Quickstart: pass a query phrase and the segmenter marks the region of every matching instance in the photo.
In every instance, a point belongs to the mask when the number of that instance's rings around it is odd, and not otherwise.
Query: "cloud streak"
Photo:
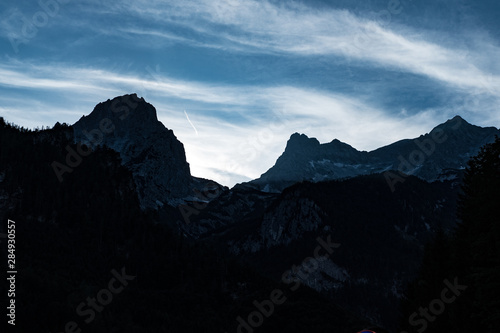
[[[336,138],[362,150],[371,150],[400,139],[415,137],[458,113],[477,125],[500,125],[500,87],[499,42],[488,32],[475,27],[460,27],[461,34],[454,32],[456,25],[443,29],[446,24],[426,22],[426,29],[420,28],[409,6],[393,10],[393,20],[382,20],[369,12],[382,3],[381,11],[390,7],[382,1],[369,1],[371,8],[356,11],[332,7],[327,3],[319,6],[304,2],[240,0],[190,0],[176,1],[144,0],[103,2],[99,0],[75,1],[67,5],[13,57],[8,37],[21,31],[19,17],[32,15],[38,9],[12,2],[1,17],[0,45],[9,48],[0,65],[0,114],[9,120],[30,127],[53,124],[57,121],[75,122],[81,115],[89,113],[98,102],[127,93],[136,92],[157,108],[159,118],[184,143],[193,174],[213,179],[228,185],[255,178],[272,166],[285,147],[286,141],[293,132],[301,132],[327,143]],[[433,18],[445,17],[432,7]],[[369,5],[354,2],[350,9]]]
[[[397,25],[384,25],[362,17],[358,17],[345,10],[318,10],[298,3],[276,6],[267,1],[256,1],[252,0],[215,2],[211,1],[187,1],[180,2],[158,2],[131,1],[121,8],[129,14],[143,20],[154,20],[157,24],[157,30],[140,31],[141,35],[177,40],[181,37],[160,31],[174,24],[196,32],[201,36],[218,39],[219,43],[203,43],[197,40],[183,37],[182,40],[197,46],[217,47],[235,51],[288,53],[297,56],[308,56],[329,55],[348,58],[361,63],[370,62],[373,66],[388,67],[424,76],[460,88],[468,89],[473,88],[500,96],[500,76],[480,69],[480,64],[473,61],[481,59],[484,48],[493,57],[500,57],[500,47],[490,44],[476,45],[477,51],[469,49],[449,48],[435,44],[414,30]],[[390,27],[399,29],[394,32]]]

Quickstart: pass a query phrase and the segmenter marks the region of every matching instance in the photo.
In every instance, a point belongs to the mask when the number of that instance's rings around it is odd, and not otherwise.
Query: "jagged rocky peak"
[[[470,138],[475,136],[482,135],[485,137],[489,137],[493,135],[498,134],[498,129],[494,127],[482,127],[471,124],[461,117],[457,115],[451,119],[447,120],[446,122],[435,127],[431,132],[438,130],[436,129],[442,130],[446,134],[454,136],[460,139],[464,139],[463,135],[464,137]],[[488,138],[485,143],[489,142],[491,138]]]
[[[323,152],[332,154],[344,152],[357,152],[357,150],[351,146],[345,143],[335,139],[328,143],[321,144],[317,139],[313,137],[309,138],[306,134],[293,133],[287,143],[284,154],[292,152],[300,152],[308,154],[320,151]]]
[[[97,104],[92,113],[87,116],[83,116],[77,123],[83,125],[88,128],[92,126],[105,132],[101,127],[108,125],[113,128],[113,134],[118,135],[127,133],[131,134],[139,131],[147,135],[154,131],[163,130],[164,126],[158,120],[156,110],[153,105],[146,102],[143,97],[139,98],[136,94],[130,94],[117,97],[113,99]],[[106,136],[105,140],[110,138]]]
[[[450,119],[449,119],[445,122],[437,126],[436,127],[436,128],[447,129],[454,129],[458,127],[458,126],[467,125],[471,126],[471,124],[469,123],[459,115],[457,115]]]
[[[303,134],[295,133],[290,136],[290,138],[288,141],[286,146],[285,151],[295,150],[299,150],[303,149],[305,150],[318,147],[320,145],[319,141],[315,138],[309,138],[307,135]]]
[[[321,144],[314,138],[310,139],[306,135],[295,133],[291,136],[283,153],[277,160],[275,165],[251,183],[265,191],[278,192],[294,183],[306,180],[315,182],[333,179],[339,179],[394,170],[398,170],[408,174],[414,175],[428,181],[433,181],[442,178],[442,174],[451,170],[458,170],[457,175],[465,166],[470,157],[476,154],[483,145],[494,141],[495,135],[500,135],[500,131],[494,127],[481,127],[470,124],[461,117],[457,115],[434,128],[428,133],[413,139],[405,139],[369,152],[359,151],[351,146],[336,139],[329,143]]]
[[[188,195],[192,192],[194,180],[190,173],[189,165],[186,160],[183,144],[176,138],[172,130],[168,129],[158,120],[156,110],[153,106],[135,94],[131,94],[114,98],[98,104],[88,116],[84,116],[73,125],[75,139],[76,143],[84,143],[93,147],[104,145],[120,153],[123,164],[132,171],[136,183],[143,208],[157,208],[165,203],[172,204]]]

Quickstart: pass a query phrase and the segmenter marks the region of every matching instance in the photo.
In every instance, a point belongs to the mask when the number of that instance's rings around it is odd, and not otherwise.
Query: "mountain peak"
[[[449,121],[466,121],[459,115],[455,115],[453,118],[448,120]]]
[[[73,125],[75,142],[84,143],[93,147],[98,146],[106,146],[120,153],[123,164],[131,170],[139,192],[139,197],[142,208],[156,208],[165,203],[170,203],[189,194],[192,188],[193,181],[185,155],[184,146],[175,136],[172,130],[167,129],[157,118],[156,108],[135,94],[130,94],[117,97],[98,104],[89,115],[83,117]]]
[[[476,126],[471,124],[461,117],[461,116],[457,115],[452,118],[447,120],[447,121],[436,126],[432,131],[436,129],[440,129],[445,131],[446,132],[457,132],[457,130],[463,131],[465,129],[478,127]]]
[[[313,147],[316,147],[320,145],[319,141],[315,138],[310,138],[306,135],[304,134],[300,134],[296,132],[290,136],[290,138],[287,143],[286,149],[284,150],[294,150],[309,149]]]
[[[484,144],[492,142],[499,133],[499,129],[492,127],[481,127],[473,125],[464,120],[461,116],[457,115],[432,129],[430,133],[424,134],[417,138],[401,140],[370,152],[361,152],[351,146],[336,139],[322,145],[314,138],[308,138],[305,134],[294,133],[291,137],[283,154],[279,157],[274,165],[259,178],[252,181],[266,191],[279,191],[296,182],[307,180],[315,182],[327,180],[347,178],[367,174],[380,173],[390,170],[397,170],[405,174],[413,175],[428,181],[439,179],[446,170],[462,170],[470,157],[475,155]]]
[[[447,121],[440,125],[437,126],[439,126],[444,125],[442,126],[449,127],[456,127],[454,128],[464,125],[472,125],[469,123],[459,115],[457,115],[452,118],[447,120]]]
[[[92,113],[87,116],[83,116],[81,120],[86,118],[88,122],[93,118],[101,118],[99,119],[107,118],[120,125],[125,122],[135,126],[143,127],[145,123],[148,124],[156,124],[158,121],[156,110],[153,105],[147,102],[141,97],[139,98],[136,93],[132,93],[110,99],[104,102],[97,104]]]

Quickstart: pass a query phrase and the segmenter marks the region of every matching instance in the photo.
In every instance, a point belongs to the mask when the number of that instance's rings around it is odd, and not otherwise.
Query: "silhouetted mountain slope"
[[[380,175],[361,176],[346,180],[314,183],[306,182],[298,183],[286,189],[278,196],[272,197],[266,208],[261,209],[259,214],[248,216],[235,211],[233,224],[218,229],[212,234],[217,244],[225,243],[231,253],[243,259],[269,276],[278,280],[282,278],[283,273],[312,255],[319,236],[325,239],[329,235],[340,247],[312,273],[300,281],[341,305],[380,324],[395,327],[398,305],[406,285],[416,274],[422,255],[423,247],[438,229],[450,231],[455,224],[455,208],[459,181],[451,181],[429,183],[411,176],[392,193],[384,176]],[[215,215],[209,210],[216,207],[217,201],[213,201],[201,218],[203,224],[205,217]]]
[[[272,167],[259,178],[250,182],[265,191],[280,191],[296,182],[307,180],[315,182],[383,172],[390,170],[397,170],[405,174],[414,175],[428,181],[433,181],[442,177],[450,177],[449,170],[459,170],[464,168],[469,158],[477,153],[480,147],[494,140],[495,135],[500,135],[500,131],[494,127],[482,128],[469,123],[457,116],[436,127],[430,132],[417,138],[402,140],[370,152],[359,151],[348,145],[337,140],[324,144],[320,144],[317,139],[296,133],[291,136],[283,153]]]
[[[84,116],[73,125],[74,130],[75,142],[82,143],[92,147],[106,146],[119,153],[124,166],[131,170],[138,190],[140,202],[143,208],[161,208],[164,204],[175,205],[182,203],[184,199],[197,200],[193,195],[193,189],[201,189],[207,181],[191,176],[189,166],[186,160],[183,144],[176,138],[172,130],[167,129],[157,118],[156,108],[135,94],[117,97],[97,105],[90,115]]]
[[[416,139],[400,141],[370,152],[361,152],[337,140],[325,144],[296,133],[292,135],[283,154],[272,168],[257,180],[228,189],[210,181],[191,177],[182,143],[158,121],[154,107],[135,95],[123,96],[98,104],[91,114],[82,118],[73,126],[57,124],[53,129],[30,131],[0,121],[0,218],[16,220],[18,225],[20,276],[19,316],[24,318],[25,331],[62,330],[68,321],[74,320],[94,332],[156,332],[245,331],[238,319],[247,320],[258,308],[255,302],[265,301],[273,290],[280,289],[287,298],[255,331],[356,332],[372,322],[394,329],[398,321],[398,308],[406,283],[416,276],[426,242],[442,232],[443,239],[455,227],[456,200],[467,160],[484,144],[492,141],[499,129],[476,127],[457,116]],[[471,201],[468,218],[477,214],[481,217],[481,228],[470,227],[472,239],[462,230],[464,248],[469,248],[468,262],[483,265],[469,274],[488,274],[486,261],[477,256],[497,260],[486,253],[494,249],[491,234],[483,230],[494,228],[485,214],[495,205],[487,199],[488,207],[481,206],[481,198]],[[75,310],[82,301],[97,294],[109,281],[111,271],[123,268],[138,278],[87,326]],[[478,292],[484,293],[497,290],[488,282]],[[486,189],[492,190],[488,178],[479,178]],[[475,311],[487,321],[494,317]],[[484,194],[478,185],[475,194]],[[316,256],[319,244],[323,255]],[[441,247],[443,259],[447,250]]]
[[[242,227],[241,221],[250,220],[262,214],[265,210],[278,196],[277,194],[264,192],[257,190],[252,186],[245,184],[238,184],[230,190],[225,190],[218,193],[217,199],[212,201],[206,205],[202,206],[200,210],[196,210],[191,214],[190,210],[196,209],[196,203],[189,203],[188,207],[180,207],[181,210],[186,210],[185,214],[188,218],[184,220],[180,227],[183,232],[193,238],[206,238],[219,231],[236,223]]]
[[[500,137],[495,142],[487,145],[469,162],[465,175],[458,209],[460,221],[454,233],[448,236],[438,235],[426,249],[426,254],[418,276],[409,287],[402,307],[401,328],[411,333],[425,330],[430,333],[447,331],[460,332],[494,332],[497,328],[500,311],[500,253],[498,245],[500,241],[500,160]],[[422,307],[426,308],[427,316],[418,310]]]
[[[322,298],[311,290],[288,292],[283,285],[258,276],[255,272],[234,261],[221,256],[205,244],[191,241],[174,233],[159,223],[158,214],[141,210],[132,172],[122,165],[119,154],[107,147],[97,148],[60,181],[52,168],[53,161],[65,161],[69,149],[75,151],[86,149],[72,143],[72,127],[58,124],[54,129],[34,132],[20,129],[6,124],[0,117],[0,218],[14,220],[16,224],[16,263],[18,270],[16,285],[16,329],[22,332],[62,332],[73,325],[85,332],[237,332],[238,316],[246,318],[255,310],[254,300],[265,301],[276,288],[282,288],[288,300],[280,305],[259,332],[275,332],[281,326],[292,332],[316,332],[333,331],[347,333],[358,330],[368,324]],[[170,207],[170,219],[176,219],[177,210]],[[6,295],[5,284],[2,284],[1,294]]]

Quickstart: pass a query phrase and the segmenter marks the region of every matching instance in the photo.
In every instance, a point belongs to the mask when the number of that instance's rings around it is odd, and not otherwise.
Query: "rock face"
[[[233,213],[235,222],[217,230],[214,243],[226,245],[230,253],[244,259],[272,278],[280,281],[285,276],[287,281],[297,281],[316,290],[340,306],[394,330],[398,319],[398,307],[408,282],[416,276],[422,258],[424,245],[439,229],[448,232],[454,228],[456,205],[460,180],[448,180],[430,183],[411,175],[392,193],[382,173],[357,177],[336,181],[298,183],[285,189],[282,193],[265,199],[271,201],[267,207],[256,216],[242,216],[238,210]],[[320,252],[321,258],[315,261],[311,261],[319,244],[318,237],[339,245],[332,253]],[[209,206],[206,213],[214,215]],[[366,299],[375,301],[369,305]]]
[[[250,182],[262,190],[272,192],[279,192],[294,183],[306,180],[316,182],[327,180],[339,179],[394,170],[407,175],[414,175],[427,181],[431,181],[454,176],[453,171],[463,169],[471,156],[475,155],[484,144],[493,142],[496,134],[500,136],[500,131],[493,127],[484,128],[472,125],[460,117],[457,116],[436,127],[430,132],[417,138],[402,140],[370,152],[359,151],[352,147],[335,139],[331,143],[321,144],[314,138],[309,138],[305,135],[296,133],[291,136],[284,152],[278,159],[275,165],[257,179]]]
[[[172,130],[167,129],[157,118],[156,109],[142,98],[133,94],[119,97],[98,104],[90,115],[84,116],[73,125],[75,141],[94,147],[105,145],[121,154],[122,164],[131,170],[138,190],[142,208],[151,208],[155,209],[165,204],[174,205],[191,193],[197,182],[191,175],[189,165],[186,160],[183,144],[177,139]]]
[[[424,246],[440,229],[449,232],[455,227],[456,203],[464,167],[469,159],[485,144],[493,141],[495,136],[500,134],[499,129],[474,126],[457,116],[438,126],[428,133],[412,140],[403,140],[370,152],[363,152],[337,140],[322,145],[315,139],[296,133],[292,135],[283,153],[272,168],[256,180],[236,186],[213,202],[190,225],[196,238],[212,237],[215,244],[224,244],[230,253],[241,258],[274,279],[296,281],[315,289],[339,305],[395,331],[399,304],[408,282],[415,278],[422,258]],[[330,238],[342,245],[326,259],[300,266],[296,266],[312,256],[320,238]],[[387,177],[389,173],[405,179],[394,188]],[[375,304],[367,304],[365,299],[376,300]]]
[[[301,197],[300,193],[294,192],[287,195],[285,199],[279,201],[278,205],[273,209],[266,212],[263,217],[260,232],[262,236],[263,243],[267,249],[278,245],[289,245],[294,239],[299,239],[307,232],[317,230],[323,223],[323,219],[326,215],[316,203],[308,198]]]

